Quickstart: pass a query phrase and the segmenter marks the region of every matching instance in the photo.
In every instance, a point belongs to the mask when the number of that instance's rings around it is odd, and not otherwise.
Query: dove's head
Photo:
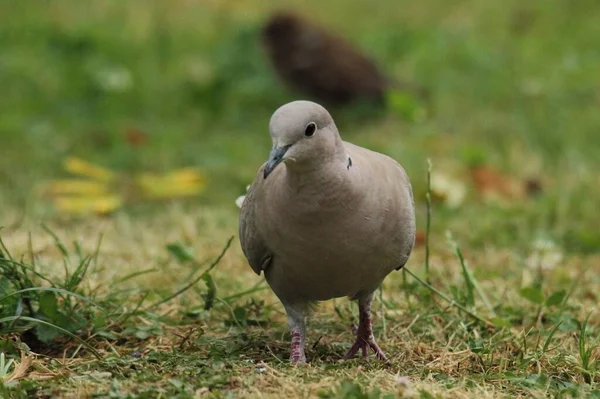
[[[307,101],[295,101],[284,105],[277,109],[271,118],[269,125],[269,130],[273,143],[269,158],[264,170],[264,177],[267,178],[277,165],[283,162],[291,169],[300,171],[317,168],[343,152],[343,146],[336,126],[329,112],[323,107],[313,102]]]

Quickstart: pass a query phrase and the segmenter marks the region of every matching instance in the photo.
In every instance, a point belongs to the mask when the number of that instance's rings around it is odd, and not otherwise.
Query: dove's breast
[[[363,153],[360,147],[350,146],[349,151],[352,161],[352,166],[329,177],[324,175],[320,180],[311,179],[311,184],[297,186],[284,184],[277,190],[269,190],[270,195],[280,198],[266,198],[261,203],[264,219],[273,222],[260,224],[266,240],[272,249],[273,259],[264,274],[278,297],[288,300],[325,300],[337,297],[348,296],[352,297],[361,292],[374,291],[389,272],[404,265],[414,244],[414,213],[410,185],[404,171],[396,162],[385,156],[372,152]],[[279,172],[279,178],[284,181],[285,170]]]

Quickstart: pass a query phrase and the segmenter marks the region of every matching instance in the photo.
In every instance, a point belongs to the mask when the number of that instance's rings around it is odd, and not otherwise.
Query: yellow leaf
[[[88,177],[108,182],[112,181],[115,177],[114,173],[107,169],[90,163],[79,158],[73,157],[68,157],[64,162],[64,168],[71,173]]]
[[[135,177],[135,180],[138,186],[145,192],[149,192],[153,191],[155,185],[158,184],[158,180],[159,180],[156,175],[148,174],[149,173],[144,173]]]
[[[161,175],[144,173],[137,176],[136,181],[145,196],[153,198],[166,198],[197,195],[203,188],[205,184],[205,178],[200,171],[191,168],[181,169]]]
[[[47,192],[52,195],[70,194],[89,195],[99,195],[109,193],[109,188],[105,183],[93,181],[77,179],[63,179],[61,180],[56,180],[49,183],[46,187]]]
[[[146,180],[147,179],[138,182],[145,196],[155,198],[167,198],[171,197],[197,195],[202,190],[203,186],[200,184],[189,183],[181,184],[175,184],[172,182],[157,180]]]
[[[183,168],[170,172],[166,174],[162,175],[162,178],[166,180],[171,180],[179,182],[196,182],[204,184],[206,179],[203,174],[199,171],[193,168]]]
[[[201,187],[164,187],[160,188],[150,191],[146,191],[145,193],[148,197],[157,199],[162,198],[171,198],[197,195],[201,192]]]
[[[123,202],[122,198],[118,195],[108,195],[104,196],[67,197],[58,197],[54,199],[54,204],[59,212],[75,214],[95,213],[104,214],[111,212],[122,206]]]

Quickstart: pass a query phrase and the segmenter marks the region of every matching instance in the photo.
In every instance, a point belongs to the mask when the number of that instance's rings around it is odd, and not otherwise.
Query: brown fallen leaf
[[[124,135],[125,139],[130,146],[134,147],[139,147],[145,145],[149,140],[148,135],[138,128],[136,127],[130,127],[124,130]]]
[[[424,231],[418,230],[416,231],[415,242],[415,247],[419,247],[426,244],[426,234]]]
[[[480,194],[483,199],[487,201],[513,201],[526,198],[528,194],[526,183],[502,173],[488,166],[480,166],[470,170],[470,176],[476,191]]]
[[[27,374],[30,367],[33,361],[33,356],[25,354],[25,352],[21,352],[21,358],[20,362],[16,360],[14,363],[15,365],[11,373],[4,377],[3,381],[8,382],[15,381],[24,378]]]

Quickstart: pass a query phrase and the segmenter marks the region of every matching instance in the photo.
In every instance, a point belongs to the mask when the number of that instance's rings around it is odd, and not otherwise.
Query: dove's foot
[[[353,358],[360,348],[362,355],[363,359],[368,359],[368,349],[371,348],[379,359],[388,362],[388,360],[385,354],[379,347],[375,341],[372,335],[369,337],[365,338],[358,336],[354,344],[346,354],[343,359],[346,360]]]
[[[359,349],[360,349],[363,358],[368,359],[368,349],[371,348],[379,359],[388,362],[388,360],[385,354],[379,347],[375,341],[372,330],[371,311],[371,305],[373,294],[370,294],[359,298],[359,325],[355,332],[356,336],[356,341],[344,357],[345,361],[355,356]]]

